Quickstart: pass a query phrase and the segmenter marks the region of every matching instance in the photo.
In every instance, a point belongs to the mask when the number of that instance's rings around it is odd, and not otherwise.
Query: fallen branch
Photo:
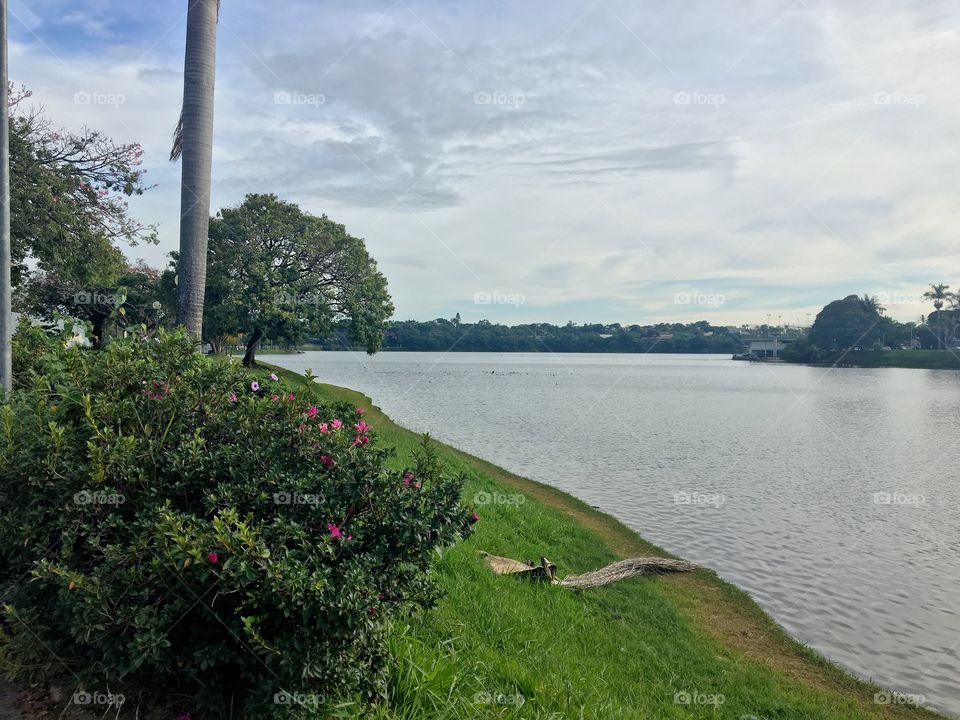
[[[632,577],[653,574],[662,574],[672,572],[687,572],[697,569],[696,565],[687,561],[653,557],[632,558],[619,561],[598,570],[578,575],[568,576],[562,580],[556,577],[556,565],[542,556],[539,565],[529,561],[525,563],[520,561],[497,556],[481,551],[485,564],[497,575],[515,575],[532,579],[547,581],[553,584],[579,589],[588,589],[601,586]]]
[[[673,572],[687,572],[697,569],[696,565],[687,561],[653,557],[624,559],[598,570],[579,575],[569,576],[558,582],[561,586],[587,589],[601,586],[632,577],[653,574],[661,574]]]

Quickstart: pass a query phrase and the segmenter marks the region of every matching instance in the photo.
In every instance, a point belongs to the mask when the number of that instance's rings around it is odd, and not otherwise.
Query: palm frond
[[[183,130],[183,110],[181,107],[181,110],[178,121],[173,136],[173,144],[170,155],[170,161],[175,162],[180,159],[182,152]]]

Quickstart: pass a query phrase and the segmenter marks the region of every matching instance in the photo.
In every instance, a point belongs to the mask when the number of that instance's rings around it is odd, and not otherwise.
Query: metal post
[[[4,96],[0,100],[0,385],[6,394],[12,389],[12,351],[11,344],[13,328],[11,291],[10,210],[9,128],[7,6],[7,0],[0,0],[0,87]]]

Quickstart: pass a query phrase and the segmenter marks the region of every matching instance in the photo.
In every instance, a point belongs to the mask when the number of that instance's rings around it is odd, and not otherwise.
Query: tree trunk
[[[257,326],[254,330],[247,344],[245,354],[242,363],[244,367],[252,368],[257,366],[255,355],[259,347],[263,337],[263,330]]]
[[[92,333],[93,337],[91,338],[92,348],[98,350],[102,348],[105,342],[104,334],[106,325],[107,316],[103,314],[94,314],[91,321],[92,325]]]
[[[188,0],[181,139],[182,151],[180,250],[177,274],[177,322],[196,338],[201,337],[205,285],[210,204],[217,17],[219,0]]]
[[[555,564],[541,556],[539,565],[529,562],[525,563],[508,558],[496,556],[480,551],[485,563],[496,575],[509,575],[545,581],[555,585],[580,589],[588,589],[598,587],[636,576],[677,572],[687,572],[695,570],[697,566],[687,561],[655,557],[645,557],[631,558],[619,561],[598,570],[579,575],[572,575],[561,579],[557,577]]]

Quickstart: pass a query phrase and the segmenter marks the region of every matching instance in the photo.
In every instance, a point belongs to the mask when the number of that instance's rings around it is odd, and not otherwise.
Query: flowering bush
[[[380,447],[358,408],[317,403],[306,389],[286,387],[277,377],[255,379],[238,365],[201,358],[184,336],[173,334],[148,343],[113,342],[101,352],[71,348],[35,329],[21,328],[15,340],[15,391],[0,408],[0,596],[5,604],[0,622],[0,668],[21,679],[71,682],[85,692],[140,692],[208,717],[238,713],[275,716],[304,705],[322,706],[343,693],[363,693],[373,699],[382,689],[386,628],[392,616],[432,602],[437,595],[428,570],[433,551],[468,534],[472,516],[460,504],[461,479],[444,478],[426,440],[412,468],[388,469],[389,450]]]

